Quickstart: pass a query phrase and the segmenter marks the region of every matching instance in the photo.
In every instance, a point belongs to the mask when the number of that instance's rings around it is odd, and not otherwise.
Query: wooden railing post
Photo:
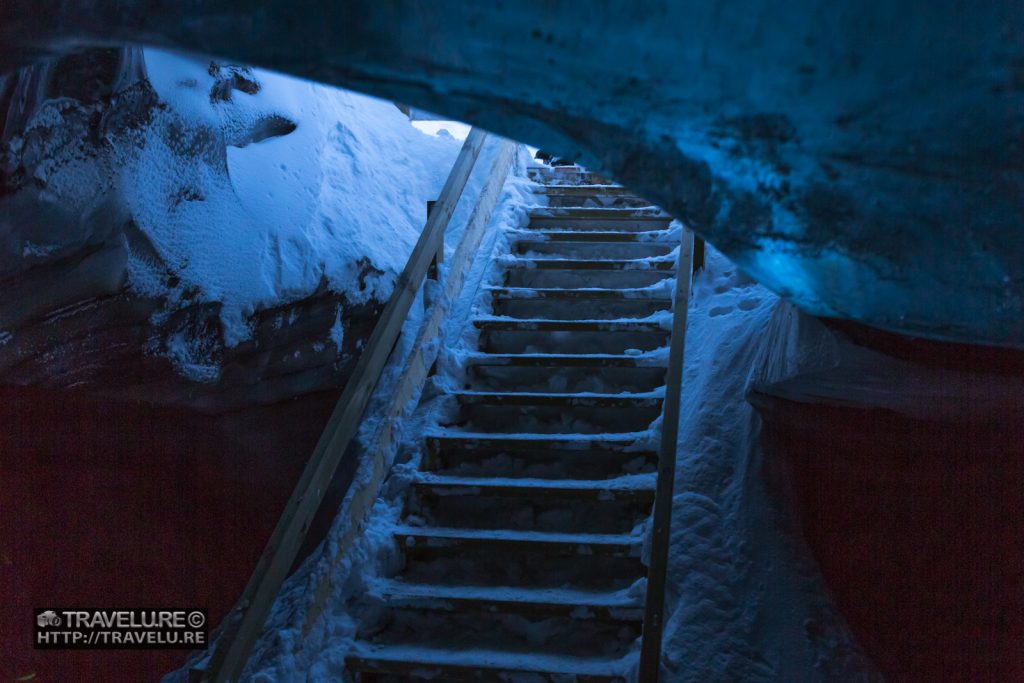
[[[690,289],[694,236],[690,230],[684,228],[676,270],[676,286],[668,368],[666,374],[666,382],[653,522],[650,561],[648,571],[639,674],[639,683],[657,683],[660,672],[661,644],[664,625],[664,601],[673,497],[685,345],[685,337]]]
[[[443,240],[438,250],[434,255],[428,268],[427,277],[429,279],[437,280],[439,271],[438,269],[439,263],[443,260],[444,250]],[[437,202],[436,200],[427,200],[427,216],[428,220]]]

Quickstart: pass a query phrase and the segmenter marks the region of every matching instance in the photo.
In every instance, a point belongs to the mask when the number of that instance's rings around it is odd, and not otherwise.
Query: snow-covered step
[[[532,190],[535,194],[548,195],[559,195],[583,197],[598,196],[619,196],[639,198],[626,188],[620,185],[610,184],[591,184],[585,185],[563,184],[534,185]]]
[[[488,353],[592,353],[615,354],[650,352],[667,346],[670,333],[650,318],[627,317],[606,320],[587,318],[579,319],[479,318],[473,323],[480,332],[479,350]]]
[[[611,354],[496,354],[475,353],[466,358],[467,366],[563,367],[600,368],[614,367],[621,368],[667,368],[667,354],[643,354],[639,355]]]
[[[500,530],[570,534],[628,534],[644,522],[651,510],[654,498],[654,471],[648,473],[589,480],[566,478],[539,478],[483,476],[473,477],[421,472],[413,482],[407,509],[407,521],[421,527],[438,527],[454,529]]]
[[[495,434],[528,432],[550,434],[600,434],[611,430],[622,430],[650,424],[661,414],[662,396],[652,392],[620,393],[612,394],[590,391],[556,393],[551,391],[463,391],[453,393],[459,407],[448,423]],[[520,389],[520,385],[510,383],[502,389]]]
[[[633,451],[644,451],[643,444],[651,439],[648,431],[613,433],[608,433],[597,436],[589,434],[566,434],[560,435],[526,434],[493,436],[487,433],[461,432],[456,430],[443,430],[438,433],[428,433],[425,438],[429,449],[476,448],[484,448],[492,450],[513,451],[543,449],[561,451],[584,451],[603,450],[620,452]]]
[[[646,318],[659,312],[671,310],[672,300],[663,294],[663,289],[653,288],[648,289],[636,288],[620,290],[614,289],[546,288],[540,289],[518,288],[497,288],[491,290],[493,316],[526,319],[548,318],[553,319],[598,319],[609,320],[633,318]]]
[[[628,589],[647,574],[639,552],[632,552],[624,545],[619,553],[598,553],[581,557],[579,545],[564,545],[515,543],[505,544],[499,541],[495,543],[454,544],[430,547],[422,543],[401,549],[404,556],[403,570],[398,578],[404,581],[440,585],[465,586],[511,586],[529,588],[560,588],[571,587],[581,590],[613,592]],[[464,525],[463,530],[475,530]],[[527,533],[537,534],[536,530]]]
[[[481,317],[473,319],[473,325],[479,330],[505,331],[592,332],[637,332],[661,334],[669,334],[660,321],[644,320],[606,320],[598,319],[584,320],[532,319],[517,319],[497,317]]]
[[[641,216],[629,217],[625,216],[600,218],[600,217],[591,218],[570,216],[546,215],[531,216],[530,221],[524,230],[550,231],[556,229],[591,232],[601,231],[646,233],[657,231],[664,231],[669,228],[671,219],[657,216]],[[551,209],[550,211],[567,211],[573,209]],[[622,211],[617,209],[605,209],[609,211]]]
[[[608,228],[598,230],[576,229],[572,226],[555,229],[519,229],[506,231],[513,253],[544,256],[549,254],[560,255],[575,258],[654,258],[668,256],[679,245],[678,232],[666,229],[660,225],[654,230],[616,230]]]
[[[659,208],[655,206],[639,208],[626,208],[622,209],[610,208],[574,207],[563,208],[538,206],[529,209],[529,215],[531,219],[542,218],[567,218],[610,221],[623,220],[627,221],[639,218],[655,218],[666,221],[672,221],[672,216]]]
[[[652,449],[626,450],[633,442],[624,440],[612,446],[603,441],[589,448],[566,448],[555,434],[543,440],[533,439],[526,447],[516,443],[516,448],[507,448],[509,442],[497,436],[487,439],[436,438],[429,440],[421,465],[422,470],[464,476],[493,476],[511,478],[529,478],[562,479],[569,477],[588,479],[612,478],[631,473],[654,472],[657,462],[657,455]]]
[[[642,232],[666,229],[672,220],[671,216],[656,208],[642,208],[540,207],[530,211],[528,229],[547,230],[557,228],[565,228],[586,231]]]
[[[603,192],[596,192],[591,190],[580,194],[575,194],[560,192],[556,192],[545,194],[546,206],[556,208],[569,207],[620,208],[641,208],[651,206],[649,201],[628,192],[621,194],[610,194]],[[593,186],[578,186],[585,189]]]
[[[474,320],[473,324],[481,333],[479,350],[490,353],[595,353],[618,354],[629,352],[647,352],[666,346],[669,333],[656,319],[634,318],[605,320],[597,319],[546,319],[481,317]]]
[[[517,318],[484,316],[473,319],[473,326],[481,331],[480,350],[489,353],[600,353],[613,354],[649,352],[665,346],[669,333],[666,322],[670,319],[661,314],[656,314],[646,318],[584,319]]]
[[[557,185],[583,185],[590,186],[599,185],[609,187],[620,187],[612,184],[606,179],[596,173],[575,167],[533,167],[527,169],[528,177],[538,183]]]
[[[514,252],[522,257],[533,258],[558,258],[588,260],[605,259],[650,259],[667,257],[678,245],[668,241],[641,240],[559,239],[532,240],[528,239],[514,239]],[[618,235],[631,233],[614,233]],[[550,231],[544,235],[551,235]]]
[[[443,475],[422,471],[414,477],[413,486],[420,493],[430,493],[441,496],[462,496],[531,497],[592,499],[602,501],[619,500],[653,502],[655,483],[653,474],[635,475],[602,480],[563,479],[559,480],[492,477],[470,477]]]
[[[551,532],[431,527],[418,527],[400,525],[395,527],[393,535],[403,552],[411,553],[441,549],[462,549],[472,547],[484,549],[496,553],[506,553],[528,551],[565,555],[582,555],[597,554],[624,557],[639,557],[643,538],[632,534],[561,533]]]
[[[526,680],[538,683],[564,683],[571,680],[580,683],[626,683],[626,672],[633,660],[513,653],[472,648],[463,650],[406,646],[373,646],[360,643],[352,654],[346,658],[346,666],[352,672],[392,676],[394,680],[413,681],[479,681],[485,683],[506,683],[517,680]]]
[[[552,289],[556,288],[575,289],[632,289],[663,286],[667,280],[674,278],[676,264],[671,258],[631,259],[548,259],[521,257],[505,259],[504,278],[503,286],[517,288]]]
[[[461,405],[520,406],[545,406],[561,408],[586,407],[597,408],[660,408],[664,395],[655,392],[606,394],[581,392],[571,393],[511,392],[460,391],[453,394]]]
[[[634,622],[642,621],[643,604],[626,591],[603,592],[564,588],[528,588],[512,586],[460,586],[416,583],[395,580],[384,582],[375,588],[389,605],[410,608],[461,611],[475,610],[530,615],[559,615],[579,620],[594,619]]]
[[[667,359],[667,351],[659,350],[645,353],[549,353],[518,353],[498,354],[476,353],[465,358],[466,378],[470,389],[478,391],[566,392],[617,393],[622,392],[641,393],[653,391],[663,386]]]
[[[540,393],[518,399],[510,398],[503,403],[482,397],[460,402],[458,411],[445,423],[467,429],[495,434],[514,434],[526,431],[539,434],[603,434],[607,429],[623,430],[652,423],[662,411],[662,401],[653,397],[633,400],[615,400],[608,398],[581,399],[577,403],[568,398],[563,402],[540,398]]]
[[[588,470],[588,465],[596,463],[602,476],[617,476],[626,471],[650,471],[658,458],[652,447],[643,447],[641,439],[649,436],[647,432],[595,436],[590,434],[531,434],[525,435],[458,433],[451,433],[427,437],[424,469],[440,470],[461,469],[460,473],[496,476],[525,476],[535,472],[539,477],[546,473],[552,476],[567,476],[575,469]],[[592,471],[588,478],[597,478]]]
[[[667,287],[602,288],[595,287],[587,288],[535,288],[490,286],[485,289],[496,299],[580,299],[595,300],[636,299],[655,300],[660,303],[670,306],[672,302],[670,292]]]
[[[668,259],[645,258],[631,259],[589,259],[520,257],[506,260],[503,264],[508,268],[513,268],[548,270],[586,270],[619,271],[625,270],[675,272],[675,261]]]
[[[557,230],[522,230],[510,231],[510,235],[514,240],[533,242],[589,242],[612,243],[641,243],[670,244],[674,247],[678,245],[678,241],[667,238],[674,233],[664,230],[657,230],[645,232],[605,230],[599,231],[561,229]]]

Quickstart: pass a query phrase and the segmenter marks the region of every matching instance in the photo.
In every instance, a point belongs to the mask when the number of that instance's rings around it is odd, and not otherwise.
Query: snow
[[[459,390],[453,395],[472,397],[476,396],[485,397],[534,397],[550,399],[597,398],[621,398],[630,399],[659,398],[664,396],[664,387],[660,387],[651,391],[641,392],[622,391],[615,393],[583,391],[579,392],[563,393],[557,392],[487,391]],[[543,354],[533,354],[535,358]]]
[[[796,361],[790,348],[776,349],[777,336],[768,333],[784,319],[785,305],[709,246],[706,270],[695,279],[689,313],[668,576],[664,657],[668,680],[676,682],[761,682],[878,680],[830,603],[827,592],[799,540],[790,538],[759,476],[762,455],[759,442],[760,422],[743,395],[752,381],[787,372]]]
[[[443,136],[449,136],[461,141],[467,138],[471,127],[463,122],[444,120],[413,120],[412,125],[420,131],[432,135]]]
[[[529,656],[529,663],[523,666],[521,656],[512,656],[505,652],[496,652],[481,650],[462,652],[436,650],[429,648],[402,646],[377,646],[364,648],[355,654],[385,658],[404,659],[409,658],[419,661],[434,663],[438,665],[454,665],[477,666],[485,668],[516,668],[528,671],[565,672],[569,675],[576,674],[598,676],[620,675],[623,670],[623,663],[619,660],[596,660],[592,658],[581,658],[538,654]]]
[[[597,491],[634,491],[653,490],[656,480],[654,473],[625,475],[608,479],[594,480],[566,479],[561,480],[501,477],[470,477],[447,475],[439,475],[427,472],[419,472],[414,477],[414,481],[425,484],[458,487],[468,487],[473,486],[483,489],[498,487],[515,488],[535,488],[547,491],[556,490]]]
[[[330,337],[335,345],[337,353],[340,354],[342,350],[344,338],[344,331],[341,318],[342,311],[340,305],[336,312],[335,321],[330,330]]]
[[[521,442],[525,444],[537,442],[549,442],[567,446],[571,444],[575,447],[588,448],[593,444],[631,442],[649,436],[649,431],[624,432],[620,433],[582,434],[563,433],[549,434],[522,434],[512,433],[474,432],[462,430],[455,428],[434,428],[424,433],[425,438],[448,438],[455,437],[465,439],[492,440],[499,440],[505,442]]]
[[[404,525],[396,525],[392,527],[392,534],[399,536],[407,536],[407,542],[412,541],[411,545],[416,543],[415,538],[424,538],[427,546],[432,547],[437,544],[446,545],[448,541],[463,539],[488,540],[514,542],[541,542],[579,546],[581,550],[587,546],[597,545],[608,546],[633,545],[641,539],[635,534],[560,533],[554,532],[507,530],[481,530],[461,528],[429,527],[416,527]]]
[[[216,382],[220,376],[220,369],[215,363],[211,362],[207,351],[204,347],[201,340],[188,336],[184,331],[177,331],[167,339],[167,356],[180,374],[188,379],[197,382],[209,383]]]
[[[565,354],[538,353],[510,354],[471,353],[466,356],[466,363],[487,363],[496,365],[510,363],[513,358],[528,360],[537,360],[567,358],[574,359],[592,359],[596,361],[609,360],[607,361],[621,360],[624,356],[628,357],[638,366],[649,366],[653,367],[664,366],[667,362],[667,351],[664,347],[650,351],[643,351],[636,349],[626,349],[622,355],[597,353]]]
[[[251,74],[261,87],[255,95],[235,90],[229,101],[211,101],[210,91],[215,81],[208,62],[148,48],[145,53],[150,80],[168,109],[157,111],[155,126],[166,131],[181,123],[214,131],[226,141],[225,158],[216,158],[214,146],[203,147],[184,165],[178,145],[201,145],[201,134],[194,131],[149,136],[141,152],[129,160],[123,171],[125,199],[143,232],[181,281],[177,289],[199,288],[202,300],[223,302],[222,321],[229,346],[250,337],[246,317],[262,306],[276,305],[312,294],[324,278],[332,290],[345,293],[351,301],[386,300],[426,220],[426,201],[436,199],[461,145],[455,138],[422,134],[392,103],[256,69]],[[147,294],[164,294],[163,273],[141,259],[132,259],[129,279],[136,289]],[[376,269],[361,285],[358,277],[365,263]],[[280,133],[254,142],[268,130]]]
[[[565,606],[579,605],[583,609],[590,607],[607,608],[619,608],[642,607],[642,603],[627,589],[616,591],[591,591],[563,588],[523,588],[472,586],[458,586],[408,583],[398,580],[382,580],[373,587],[381,593],[404,598],[432,598],[456,600],[520,601]]]

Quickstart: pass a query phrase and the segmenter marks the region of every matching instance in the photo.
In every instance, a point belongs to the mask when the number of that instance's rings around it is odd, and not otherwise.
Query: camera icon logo
[[[37,623],[38,627],[60,626],[61,622],[61,618],[52,610],[47,610],[37,615]]]

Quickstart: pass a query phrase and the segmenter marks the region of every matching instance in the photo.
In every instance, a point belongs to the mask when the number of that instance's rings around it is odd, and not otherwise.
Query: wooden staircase
[[[636,681],[645,603],[647,569],[640,556],[658,488],[658,438],[647,430],[664,410],[679,232],[670,230],[670,216],[627,191],[581,168],[537,170],[535,192],[547,197],[547,206],[532,209],[529,227],[509,233],[510,253],[499,257],[503,279],[487,288],[493,313],[471,321],[479,334],[478,349],[468,358],[465,387],[440,400],[451,401],[451,418],[426,434],[419,470],[412,476],[402,518],[392,535],[405,560],[398,574],[375,584],[365,603],[371,607],[345,665],[357,681]]]

